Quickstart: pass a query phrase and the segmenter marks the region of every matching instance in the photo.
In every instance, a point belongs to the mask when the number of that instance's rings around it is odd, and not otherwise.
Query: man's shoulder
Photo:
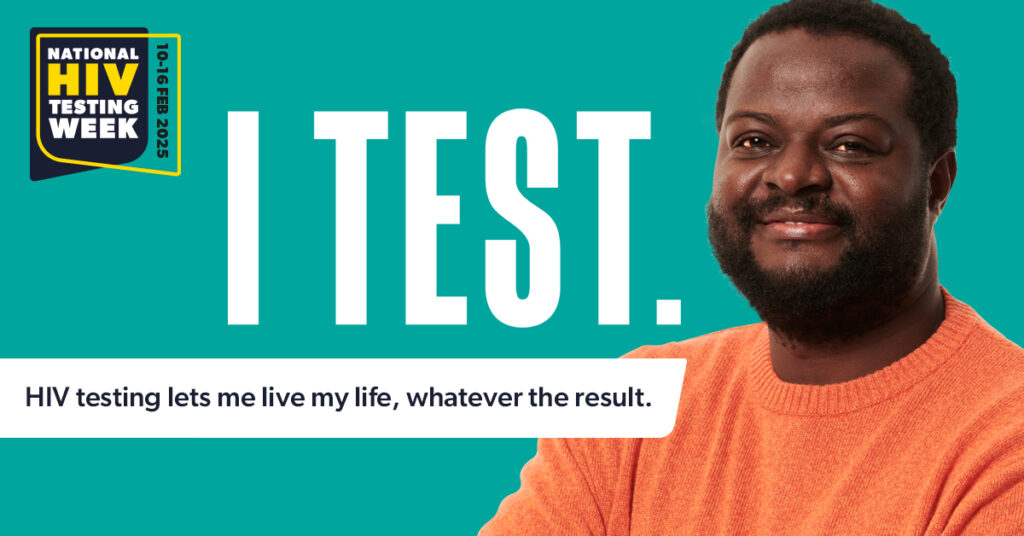
[[[1024,359],[1024,350],[987,323],[971,309],[971,313],[976,321],[968,336],[958,347],[949,349],[950,359],[945,361],[936,383],[945,387],[943,401],[936,403],[936,407],[941,407],[946,419],[943,424],[945,435],[957,438],[956,446],[963,479],[978,478],[971,475],[1003,470],[1012,466],[1019,473],[1024,466]]]
[[[955,375],[963,391],[960,395],[967,398],[978,398],[994,406],[1012,406],[1017,419],[1024,431],[1024,421],[1019,417],[1024,408],[1024,349],[1006,337],[978,316],[978,323],[964,343],[953,351],[953,358],[948,365],[950,374]]]
[[[1024,392],[1024,349],[1009,339],[989,324],[971,308],[967,307],[967,315],[973,322],[973,326],[968,336],[955,348],[947,348],[954,358],[948,365],[966,377],[970,376],[970,382],[985,384],[1010,392]],[[966,305],[961,303],[957,306]]]
[[[1024,373],[1024,348],[1009,339],[999,331],[989,324],[978,315],[978,326],[973,334],[983,345],[986,350],[1006,357],[1008,365]]]

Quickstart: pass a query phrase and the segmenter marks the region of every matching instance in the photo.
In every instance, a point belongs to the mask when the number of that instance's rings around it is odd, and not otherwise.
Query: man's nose
[[[792,196],[828,190],[832,182],[830,173],[824,160],[825,156],[819,153],[816,147],[811,147],[804,144],[789,144],[776,154],[771,164],[764,172],[763,181],[770,188],[780,190]]]

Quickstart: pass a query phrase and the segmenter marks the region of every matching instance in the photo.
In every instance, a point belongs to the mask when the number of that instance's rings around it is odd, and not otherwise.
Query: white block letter
[[[486,188],[489,200],[496,212],[520,230],[526,238],[530,249],[529,270],[530,291],[526,299],[517,296],[516,240],[486,240],[486,297],[492,313],[505,324],[516,327],[533,327],[546,321],[556,309],[560,295],[560,241],[557,228],[550,216],[526,199],[516,185],[516,158],[518,137],[525,138],[527,146],[527,188],[558,188],[558,156],[557,137],[553,126],[545,116],[533,110],[517,109],[504,112],[491,123],[486,140]]]
[[[629,323],[629,140],[634,139],[650,139],[650,112],[577,112],[578,139],[598,139],[598,147],[598,323],[604,325]]]
[[[366,325],[367,275],[367,194],[366,190],[367,174],[367,139],[388,139],[388,112],[314,112],[314,139],[336,139],[336,325]]]
[[[437,297],[437,243],[436,226],[443,224],[458,224],[460,220],[459,195],[437,196],[437,139],[466,139],[466,112],[406,112],[406,323],[435,325],[450,324],[466,324],[466,297]]]
[[[228,325],[254,325],[259,323],[259,217],[258,112],[228,112]]]

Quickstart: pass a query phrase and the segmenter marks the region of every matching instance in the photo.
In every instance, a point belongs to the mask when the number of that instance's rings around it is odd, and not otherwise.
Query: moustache
[[[797,199],[784,195],[773,196],[741,203],[733,207],[733,211],[738,223],[745,232],[751,232],[755,226],[764,221],[770,213],[779,209],[797,212],[807,212],[825,217],[836,224],[849,230],[856,221],[850,209],[832,200],[826,195],[802,197]]]

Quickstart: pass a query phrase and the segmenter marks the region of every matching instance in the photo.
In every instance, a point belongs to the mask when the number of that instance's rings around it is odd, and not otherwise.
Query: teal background
[[[641,344],[662,343],[757,320],[720,273],[706,243],[704,213],[716,147],[713,108],[722,67],[745,25],[768,6],[759,2],[733,2],[721,7],[656,4],[520,2],[512,4],[455,3],[249,4],[54,1],[38,7],[24,2],[8,7],[0,27],[4,83],[0,85],[4,171],[0,177],[0,357],[615,357]],[[534,440],[4,440],[0,442],[0,533],[170,533],[474,534],[518,483],[518,470],[534,452]],[[178,178],[100,170],[34,183],[28,179],[28,33],[31,26],[135,26],[183,35],[183,174]],[[901,0],[890,4],[929,32],[951,61],[960,88],[960,174],[938,226],[942,282],[1011,339],[1024,340],[1016,309],[1024,290],[1018,279],[1017,216],[1023,186],[1014,129],[1021,120],[1018,27],[1022,5],[971,3],[971,8]],[[517,106],[535,109],[550,118],[559,136],[559,189],[527,191],[527,197],[550,214],[561,232],[563,266],[561,303],[550,321],[529,330],[506,327],[490,315],[484,296],[484,239],[522,237],[488,206],[483,181],[485,132],[493,117]],[[467,141],[441,141],[438,158],[439,194],[461,195],[461,225],[439,228],[439,294],[468,296],[468,326],[404,326],[404,112],[412,110],[467,110]],[[390,112],[389,140],[369,143],[369,324],[361,327],[334,326],[334,143],[313,140],[313,110],[380,110]],[[577,110],[651,110],[653,139],[631,143],[631,325],[597,326],[597,142],[575,140]],[[260,111],[261,325],[226,326],[226,111]],[[655,326],[655,299],[682,299],[682,327]]]

